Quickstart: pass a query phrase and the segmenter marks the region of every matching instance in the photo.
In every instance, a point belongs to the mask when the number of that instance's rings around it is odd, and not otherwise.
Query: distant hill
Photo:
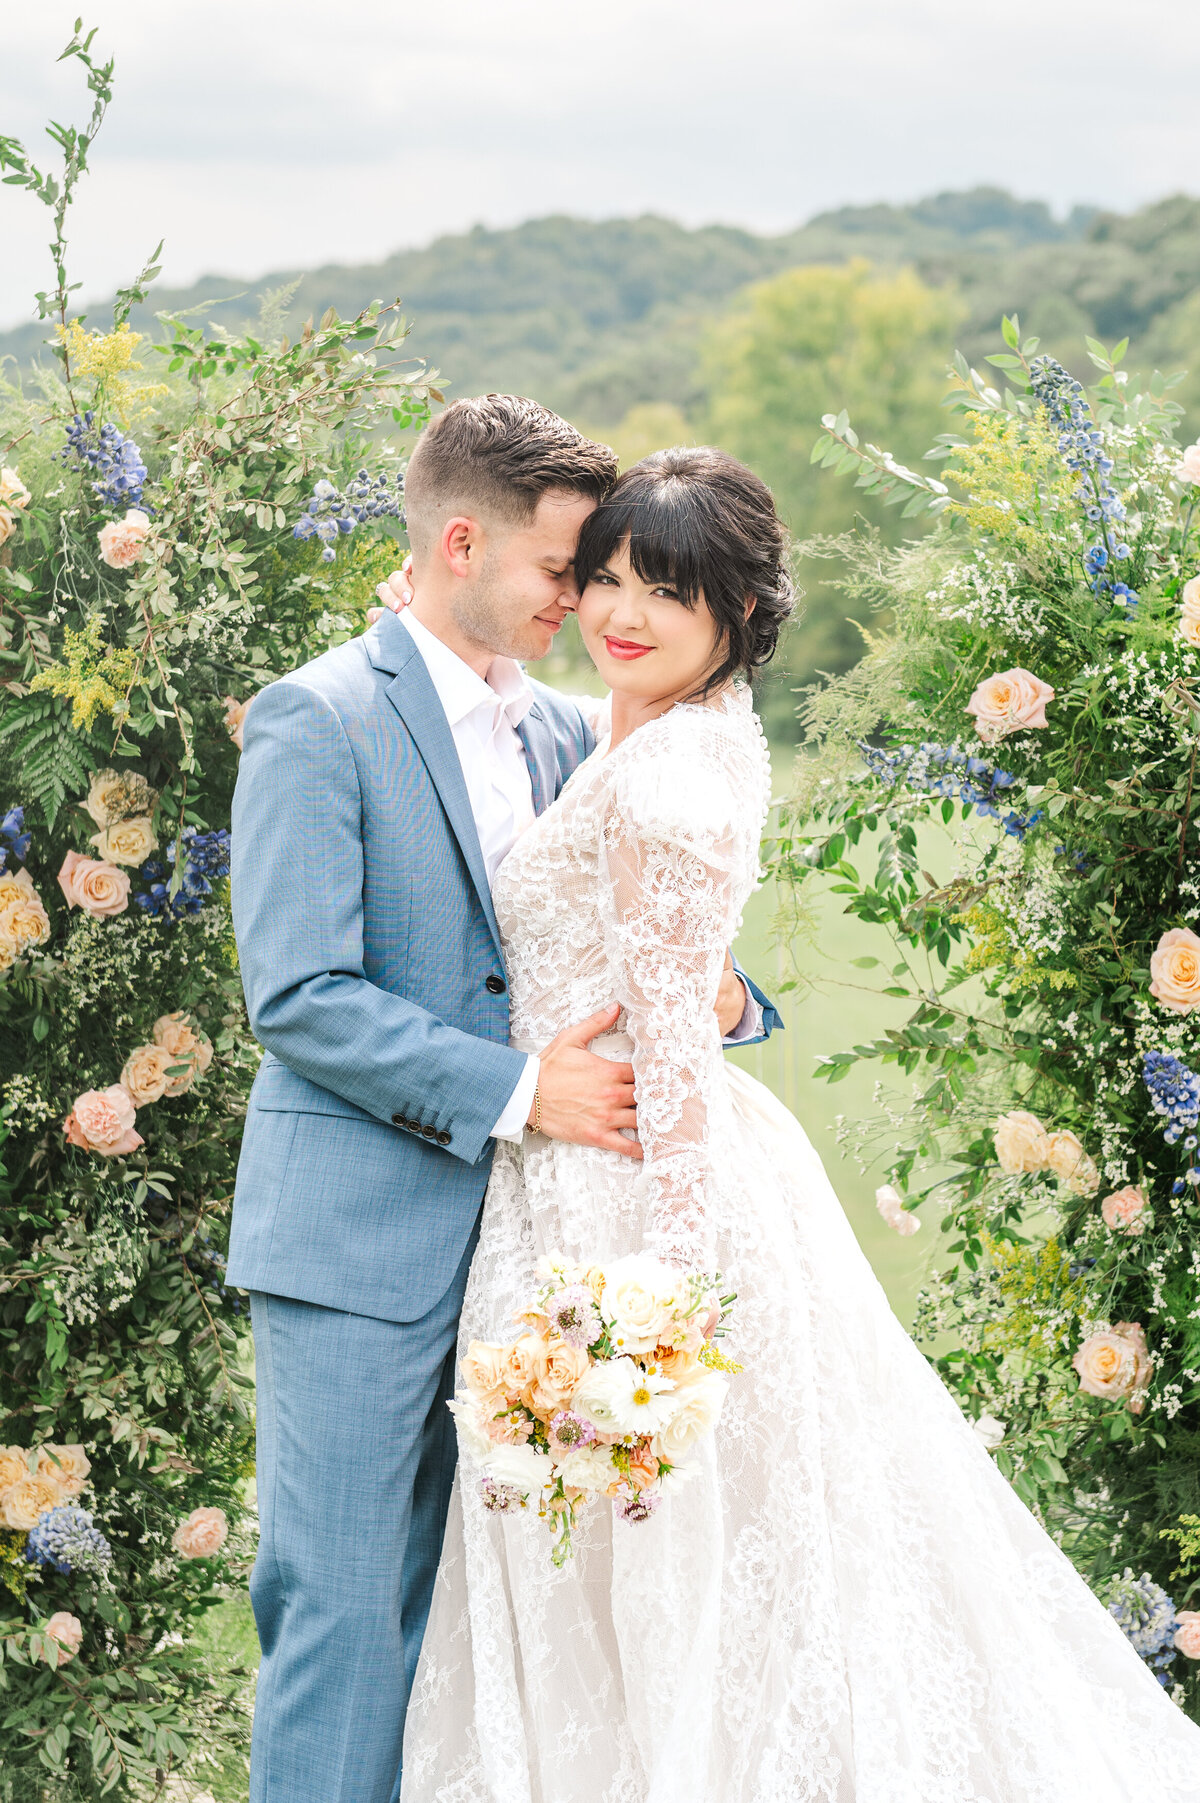
[[[413,348],[444,371],[455,394],[502,387],[527,392],[595,422],[618,418],[638,400],[668,400],[686,407],[694,397],[694,347],[700,327],[739,287],[799,264],[863,257],[883,264],[915,263],[933,280],[958,280],[995,314],[992,296],[1001,273],[1015,292],[1087,292],[1079,305],[1091,318],[1094,288],[1108,317],[1110,291],[1120,290],[1141,313],[1154,298],[1135,277],[1138,244],[1121,232],[1135,223],[1079,209],[1059,222],[1043,202],[1019,200],[1000,189],[941,194],[908,206],[848,207],[819,215],[795,232],[771,238],[720,225],[690,230],[656,216],[595,222],[554,215],[501,232],[479,227],[371,265],[273,271],[251,282],[212,275],[185,289],[157,288],[132,321],[139,330],[155,333],[154,311],[193,311],[231,327],[257,317],[259,296],[296,283],[283,328],[292,331],[330,305],[350,316],[373,298],[401,298],[414,325]],[[32,323],[0,336],[0,352],[24,362],[38,355],[46,328]],[[1163,203],[1187,210],[1195,239],[1197,202]]]

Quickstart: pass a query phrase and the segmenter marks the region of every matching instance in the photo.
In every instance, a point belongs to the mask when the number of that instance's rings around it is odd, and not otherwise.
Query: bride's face
[[[594,574],[579,598],[578,618],[585,645],[603,680],[614,691],[646,701],[689,696],[697,690],[719,661],[721,646],[719,630],[702,595],[693,609],[683,604],[672,585],[646,583],[631,566],[627,544]]]

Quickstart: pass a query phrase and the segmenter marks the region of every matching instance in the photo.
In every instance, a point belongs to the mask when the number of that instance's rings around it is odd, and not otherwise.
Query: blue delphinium
[[[27,1535],[26,1556],[30,1562],[52,1568],[64,1574],[76,1573],[100,1575],[112,1561],[112,1551],[107,1539],[94,1525],[94,1518],[88,1510],[76,1506],[60,1505],[42,1513],[35,1528]]]
[[[1182,1139],[1185,1149],[1192,1151],[1197,1145],[1197,1126],[1200,1119],[1200,1077],[1172,1054],[1158,1051],[1145,1053],[1143,1060],[1143,1079],[1151,1097],[1152,1109],[1164,1120],[1163,1137],[1168,1145],[1175,1146]]]
[[[135,895],[136,902],[147,914],[158,917],[168,912],[176,917],[199,913],[212,892],[213,882],[229,875],[230,867],[230,834],[226,828],[204,833],[193,827],[185,827],[179,841],[173,842],[166,852],[166,862],[154,858],[141,866],[140,875],[148,887]],[[170,879],[181,841],[186,861],[182,881],[173,897],[170,893]]]
[[[1176,1657],[1174,1637],[1178,1627],[1175,1606],[1168,1594],[1145,1573],[1136,1579],[1128,1567],[1122,1577],[1112,1580],[1108,1593],[1109,1611],[1142,1659],[1154,1670],[1160,1684],[1168,1684],[1168,1668]]]
[[[27,858],[31,836],[24,828],[24,812],[22,806],[15,806],[9,810],[0,823],[0,841],[4,842],[0,847],[0,870],[6,866],[10,852],[15,862],[22,863]]]
[[[859,741],[859,748],[872,774],[895,787],[902,782],[912,791],[936,794],[972,805],[977,813],[998,820],[1008,835],[1021,839],[1042,816],[1040,809],[1027,816],[1012,810],[1001,813],[1005,791],[1017,781],[1011,773],[993,766],[956,744],[944,746],[926,742],[917,747],[905,745],[890,751]]]
[[[390,476],[381,472],[373,480],[368,469],[362,468],[348,484],[344,494],[329,480],[321,479],[315,485],[304,512],[293,529],[293,537],[303,542],[316,537],[322,542],[322,561],[334,561],[336,539],[354,531],[356,526],[371,520],[387,517],[403,519],[402,507],[404,480],[402,471]]]
[[[139,448],[132,438],[122,433],[116,425],[110,422],[97,429],[93,412],[89,411],[82,416],[76,414],[67,431],[67,441],[57,454],[64,464],[74,459],[77,466],[90,468],[96,477],[91,486],[104,506],[117,510],[141,507],[147,470]]]
[[[1132,613],[1138,605],[1139,594],[1111,575],[1110,564],[1127,560],[1132,554],[1120,531],[1126,510],[1109,478],[1114,466],[1105,451],[1102,434],[1094,419],[1082,385],[1054,358],[1039,355],[1030,364],[1032,391],[1059,432],[1058,447],[1067,467],[1081,476],[1075,495],[1084,505],[1086,517],[1098,536],[1084,554],[1084,565],[1094,593],[1106,593]]]

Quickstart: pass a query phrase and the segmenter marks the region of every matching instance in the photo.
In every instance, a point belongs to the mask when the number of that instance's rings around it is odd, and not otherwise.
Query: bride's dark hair
[[[752,471],[727,453],[712,447],[678,447],[653,453],[625,472],[584,523],[578,544],[575,569],[580,591],[628,542],[631,565],[643,582],[672,584],[683,604],[693,610],[703,596],[721,634],[723,658],[703,685],[706,695],[737,674],[748,675],[773,657],[781,628],[792,610],[794,591],[787,567],[787,537],[769,489]]]

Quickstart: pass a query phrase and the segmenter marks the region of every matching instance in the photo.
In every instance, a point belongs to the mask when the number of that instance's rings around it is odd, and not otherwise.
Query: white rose
[[[448,1406],[456,1421],[460,1447],[476,1464],[482,1464],[492,1453],[495,1448],[479,1425],[477,1406],[469,1399],[451,1401]]]
[[[564,1484],[573,1488],[603,1493],[617,1480],[619,1474],[613,1464],[611,1447],[597,1445],[590,1445],[573,1450],[557,1467]]]
[[[604,1267],[603,1313],[610,1326],[611,1339],[620,1354],[636,1354],[652,1351],[662,1337],[671,1332],[677,1312],[687,1299],[680,1275],[646,1254],[633,1254]]]
[[[675,1405],[672,1414],[655,1438],[655,1444],[662,1457],[672,1464],[679,1460],[692,1444],[715,1427],[728,1391],[728,1382],[720,1373],[706,1372],[699,1377],[681,1387],[670,1401]]]
[[[500,1444],[489,1448],[488,1456],[482,1463],[485,1473],[498,1484],[509,1486],[527,1497],[537,1493],[548,1483],[553,1481],[554,1467],[550,1458],[527,1445]]]
[[[988,1450],[993,1450],[1003,1442],[1006,1432],[1006,1424],[989,1414],[981,1414],[974,1423],[974,1432]]]
[[[1196,443],[1184,449],[1175,471],[1176,477],[1181,482],[1192,484],[1200,483],[1200,443]]]

